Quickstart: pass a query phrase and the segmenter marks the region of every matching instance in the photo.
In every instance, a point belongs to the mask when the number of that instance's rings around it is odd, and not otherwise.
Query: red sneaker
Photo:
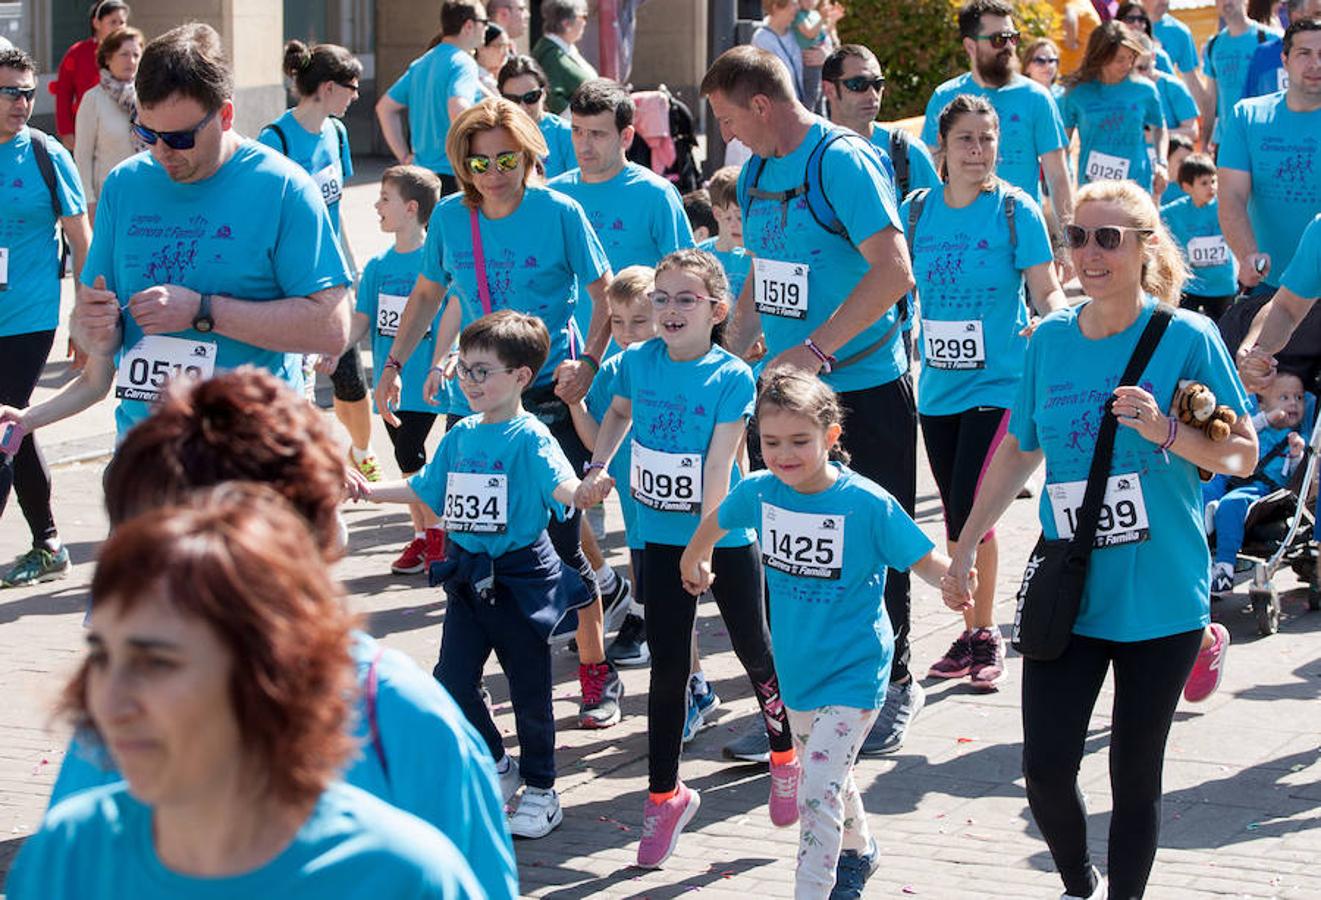
[[[410,574],[416,574],[424,571],[426,564],[426,539],[414,537],[403,549],[400,555],[391,565],[392,573],[401,575]]]
[[[446,532],[440,528],[428,528],[425,532],[425,540],[424,563],[427,569],[434,563],[439,563],[444,561],[446,554]]]

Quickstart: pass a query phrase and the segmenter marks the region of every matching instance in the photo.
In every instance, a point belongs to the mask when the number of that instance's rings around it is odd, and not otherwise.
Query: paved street
[[[1166,757],[1163,835],[1149,896],[1321,897],[1321,705],[1321,613],[1307,613],[1305,590],[1286,592],[1280,634],[1260,639],[1252,616],[1240,613],[1245,591],[1214,608],[1234,639],[1221,691],[1205,704],[1179,708]],[[575,730],[576,659],[557,653],[555,671],[564,824],[548,838],[517,844],[524,893],[537,898],[675,897],[695,890],[712,897],[790,897],[797,832],[772,828],[767,817],[768,778],[764,767],[731,765],[721,759],[720,746],[742,728],[755,706],[713,603],[700,609],[699,640],[708,674],[724,702],[712,726],[689,746],[681,766],[684,780],[702,793],[702,809],[663,872],[632,869],[645,793],[645,670],[626,671],[625,721],[607,732]],[[884,861],[867,896],[1055,898],[1061,891],[1048,855],[1027,811],[1020,771],[1021,738],[1017,685],[1022,661],[1011,658],[1009,684],[996,696],[975,695],[963,684],[929,685],[928,703],[899,755],[861,762],[858,775]],[[38,823],[68,735],[66,726],[49,721],[52,699],[78,658],[92,557],[105,532],[99,481],[111,429],[108,405],[43,436],[59,463],[54,474],[56,518],[77,565],[65,581],[0,593],[0,870]],[[360,506],[348,510],[352,553],[337,569],[370,631],[429,670],[437,652],[445,603],[421,579],[389,576],[388,563],[410,534],[404,512]],[[1093,718],[1082,780],[1088,799],[1093,851],[1104,861],[1110,802],[1106,749],[1111,693],[1106,687]],[[1018,573],[1037,532],[1034,501],[1017,501],[1001,527],[1000,619],[1009,620]],[[932,588],[918,584],[914,598],[914,669],[920,672],[942,653],[958,628]],[[364,182],[345,192],[351,238],[359,253],[384,246],[369,209],[376,188]],[[11,558],[26,548],[28,534],[13,502],[0,528],[0,557]],[[930,477],[922,473],[918,520],[933,538],[940,534],[939,511]],[[489,679],[501,728],[514,732],[503,680],[493,663]],[[378,425],[374,441],[383,461],[390,461],[386,436]],[[42,386],[47,391],[64,377],[57,363]],[[622,566],[624,555],[617,539],[610,554]],[[1280,586],[1297,586],[1288,574]]]

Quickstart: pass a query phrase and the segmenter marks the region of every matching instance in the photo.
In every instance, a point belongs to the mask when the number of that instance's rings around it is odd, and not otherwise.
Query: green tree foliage
[[[887,80],[880,116],[883,121],[922,115],[929,97],[938,84],[967,69],[967,59],[957,32],[957,12],[963,0],[846,0],[847,15],[839,22],[838,31],[843,42],[863,44],[876,54]],[[1046,0],[1021,0],[1014,3],[1018,25],[1026,38],[1056,34],[1057,15]]]

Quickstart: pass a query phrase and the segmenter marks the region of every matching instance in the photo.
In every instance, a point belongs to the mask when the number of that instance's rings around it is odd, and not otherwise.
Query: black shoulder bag
[[[1048,661],[1058,658],[1068,644],[1080,607],[1112,459],[1117,428],[1112,396],[1107,401],[1074,534],[1071,540],[1039,538],[1029,557],[1017,597],[1017,606],[1011,639],[1014,647],[1027,659]],[[1120,385],[1134,385],[1143,372],[1172,317],[1171,309],[1158,303],[1121,377]]]

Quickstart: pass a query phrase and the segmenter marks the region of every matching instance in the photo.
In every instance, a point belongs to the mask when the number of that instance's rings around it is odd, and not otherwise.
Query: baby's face
[[[1295,428],[1301,421],[1305,406],[1305,396],[1301,380],[1295,376],[1281,374],[1276,376],[1271,386],[1259,394],[1263,407],[1267,411],[1282,410],[1285,414],[1285,419],[1277,427]]]

